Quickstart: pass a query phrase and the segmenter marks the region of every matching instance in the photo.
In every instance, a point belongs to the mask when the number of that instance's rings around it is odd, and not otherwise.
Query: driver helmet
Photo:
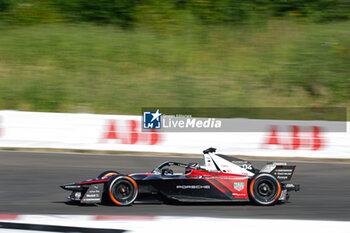
[[[186,169],[198,169],[200,167],[198,163],[188,163]]]

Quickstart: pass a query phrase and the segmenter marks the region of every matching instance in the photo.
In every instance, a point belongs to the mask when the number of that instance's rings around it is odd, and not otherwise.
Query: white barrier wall
[[[189,232],[190,231],[207,233],[218,232],[247,232],[261,232],[261,229],[283,229],[282,233],[308,232],[327,233],[335,231],[338,233],[349,233],[350,221],[299,220],[279,219],[265,219],[225,218],[199,217],[141,216],[113,215],[18,215],[0,215],[0,222],[2,226],[0,229],[0,233],[47,233],[52,232],[56,228],[58,232],[63,232],[62,228],[58,229],[54,226],[65,227],[64,232],[82,232],[82,230],[93,232],[91,231],[101,232],[100,229],[106,229],[131,233],[162,233],[166,230],[167,233]],[[80,227],[84,229],[73,229],[69,227]],[[189,230],[190,227],[194,228]]]
[[[350,142],[349,125],[346,132],[329,132],[325,126],[320,127],[313,121],[307,122],[300,125],[294,124],[289,126],[287,131],[283,132],[282,128],[287,124],[279,125],[281,121],[266,121],[266,128],[269,132],[262,132],[206,133],[174,133],[140,132],[141,116],[86,114],[46,113],[11,111],[5,110],[0,112],[0,147],[45,148],[72,149],[98,150],[134,151],[157,152],[184,153],[200,154],[205,149],[209,147],[216,147],[219,153],[234,155],[263,156],[334,158],[350,158]],[[305,127],[309,127],[307,132],[302,132]],[[253,122],[256,120],[247,120]]]

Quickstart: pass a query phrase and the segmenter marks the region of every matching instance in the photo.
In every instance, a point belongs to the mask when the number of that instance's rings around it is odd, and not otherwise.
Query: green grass
[[[105,113],[120,114],[139,114],[142,107],[148,106],[173,107],[212,107],[319,106],[349,106],[350,88],[350,22],[319,24],[274,20],[258,26],[214,27],[189,26],[161,33],[139,29],[123,30],[116,27],[85,24],[51,24],[10,28],[0,27],[0,109],[11,109],[37,111]]]

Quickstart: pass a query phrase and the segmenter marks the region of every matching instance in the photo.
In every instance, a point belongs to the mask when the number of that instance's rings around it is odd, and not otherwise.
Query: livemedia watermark
[[[151,107],[142,109],[142,131],[146,131],[153,130],[161,132],[264,132],[269,131],[271,126],[278,125],[281,131],[289,131],[291,127],[298,126],[302,132],[312,131],[316,126],[327,132],[346,132],[346,108],[168,108]]]

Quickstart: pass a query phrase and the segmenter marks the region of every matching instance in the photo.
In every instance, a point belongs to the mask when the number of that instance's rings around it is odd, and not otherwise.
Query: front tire
[[[114,204],[121,206],[131,205],[135,200],[138,194],[138,187],[136,182],[131,177],[125,176],[116,176],[109,181],[107,185],[107,190],[109,198]]]
[[[104,171],[106,172],[102,172],[97,178],[103,178],[112,176],[117,175],[119,175],[119,173],[115,171]]]
[[[261,173],[253,177],[250,183],[249,192],[249,193],[251,200],[260,205],[272,205],[277,201],[280,196],[281,192],[281,185],[279,181],[272,175],[267,173]]]

